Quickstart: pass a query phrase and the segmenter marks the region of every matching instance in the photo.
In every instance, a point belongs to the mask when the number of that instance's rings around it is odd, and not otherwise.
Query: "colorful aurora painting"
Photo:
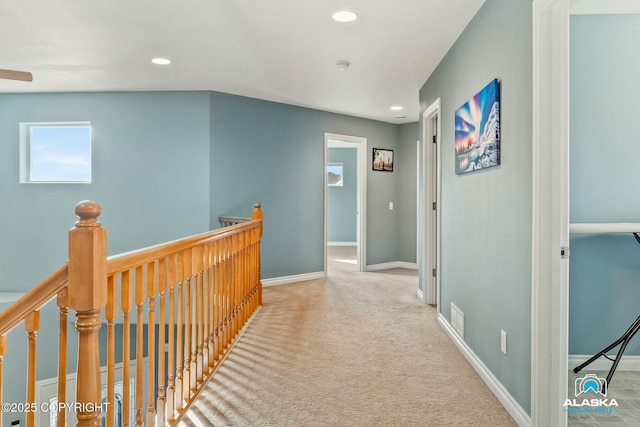
[[[485,87],[455,112],[455,130],[456,174],[462,174],[467,172],[489,168],[500,164],[500,136],[499,113],[499,81],[495,79]]]

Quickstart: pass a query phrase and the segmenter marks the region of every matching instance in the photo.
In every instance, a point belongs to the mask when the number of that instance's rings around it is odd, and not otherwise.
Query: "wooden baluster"
[[[142,426],[143,422],[142,411],[143,389],[143,312],[145,291],[144,280],[144,270],[142,265],[135,268],[135,302],[137,310],[136,339],[136,380],[135,384],[136,394],[135,404],[136,414],[136,426]]]
[[[198,272],[199,277],[198,282],[198,297],[197,301],[198,307],[198,328],[197,335],[198,333],[197,346],[197,382],[202,384],[205,372],[204,339],[204,303],[205,298],[204,295],[204,283],[206,279],[206,272],[204,260],[204,246],[200,245],[197,249],[198,255]]]
[[[176,361],[178,365],[176,372],[175,393],[176,397],[175,404],[177,410],[181,411],[183,407],[184,395],[183,375],[184,371],[183,350],[183,300],[184,266],[184,258],[183,253],[178,253],[178,298],[177,321]]]
[[[239,271],[239,237],[237,233],[232,236],[233,253],[232,266],[233,264],[232,277],[232,302],[233,306],[232,321],[232,337],[231,341],[235,340],[238,332],[238,311]]]
[[[123,390],[122,423],[124,427],[129,427],[131,422],[131,415],[130,372],[130,361],[131,357],[130,336],[131,327],[130,316],[130,312],[132,307],[131,290],[131,274],[129,269],[121,273],[121,310],[123,314],[123,354],[122,358],[123,364]]]
[[[107,281],[107,302],[105,312],[105,317],[107,321],[107,396],[106,419],[106,426],[115,426],[115,334],[115,321],[117,314],[117,301],[118,291],[117,293],[116,275],[109,275]]]
[[[211,315],[213,308],[213,301],[211,297],[213,294],[213,273],[211,253],[211,243],[208,243],[205,247],[205,253],[204,257],[207,275],[204,285],[205,292],[204,315],[204,340],[205,344],[204,351],[205,358],[204,365],[204,369],[208,376],[211,371],[211,367],[213,364],[213,360],[211,359],[213,351],[213,343],[211,340]]]
[[[227,281],[228,275],[228,237],[221,240],[221,250],[222,254],[221,267],[221,276],[220,299],[221,316],[220,319],[220,357],[222,358],[226,349],[227,337],[227,315],[228,317],[227,308],[228,308],[227,301],[227,291],[228,285]]]
[[[36,371],[37,333],[40,327],[40,312],[36,310],[30,314],[25,319],[25,329],[28,335],[27,366],[27,391],[26,402],[31,408],[35,403],[35,393]],[[33,427],[35,422],[35,411],[29,411],[26,415],[26,423],[27,427]]]
[[[185,295],[184,336],[184,344],[183,355],[184,359],[183,364],[183,398],[185,402],[189,402],[190,400],[191,361],[190,357],[191,309],[191,250],[184,251],[185,259],[184,265],[185,271],[184,279],[185,287]]]
[[[165,319],[166,315],[165,296],[167,285],[167,258],[161,258],[158,264],[158,287],[160,304],[158,321],[159,325],[158,350],[158,396],[156,404],[157,418],[157,426],[164,427],[166,418],[165,391],[165,362],[166,352],[165,347],[166,343],[165,334]]]
[[[201,314],[201,339],[200,343],[202,355],[202,382],[205,379],[209,371],[208,359],[209,354],[208,315],[209,312],[208,307],[209,274],[208,249],[208,242],[202,245],[202,282],[201,295],[202,299],[201,304],[202,309]]]
[[[3,383],[4,385],[3,378],[4,358],[6,354],[7,348],[7,340],[6,335],[1,335],[0,338],[0,405],[4,403],[3,396]],[[3,414],[0,413],[0,427],[3,427]]]
[[[176,348],[175,341],[175,298],[176,276],[176,262],[175,255],[171,255],[168,260],[168,273],[169,295],[169,324],[168,329],[169,339],[169,346],[168,365],[167,370],[168,374],[167,397],[167,420],[170,422],[175,419],[175,374],[176,376],[175,355]]]
[[[217,326],[215,318],[216,312],[216,242],[212,241],[210,249],[211,264],[210,285],[210,303],[209,315],[210,319],[209,324],[210,349],[209,358],[209,365],[212,370],[215,365],[216,354],[215,345],[216,326]]]
[[[155,356],[156,352],[155,347],[155,305],[156,285],[155,262],[152,262],[147,265],[147,286],[148,308],[147,337],[148,378],[147,399],[146,426],[152,426],[155,422]]]
[[[247,262],[248,264],[248,258],[247,254],[248,248],[248,237],[249,230],[244,230],[242,234],[242,241],[243,239],[242,248],[241,276],[242,284],[242,324],[241,328],[246,324],[247,318],[248,303],[249,299],[248,277],[247,273],[248,269]]]
[[[224,293],[225,317],[224,336],[224,351],[226,354],[231,338],[231,324],[232,318],[231,314],[232,306],[231,296],[232,282],[232,240],[230,236],[226,239],[225,254],[226,259],[225,262],[225,280],[224,284],[225,288]]]
[[[202,273],[200,269],[201,260],[200,253],[200,246],[196,246],[192,251],[193,255],[193,272],[194,276],[193,281],[193,301],[194,305],[191,320],[191,390],[196,390],[198,382],[202,381],[202,355],[199,350],[200,346],[200,313],[202,312],[200,304],[202,299],[202,295],[200,291],[202,284]]]
[[[59,338],[58,342],[59,346],[58,357],[58,376],[57,395],[58,403],[66,402],[66,388],[67,364],[68,312],[68,291],[66,287],[57,294],[56,302],[59,310]],[[57,424],[61,426],[66,426],[66,412],[63,407],[59,406],[57,412]]]
[[[220,314],[218,297],[219,295],[219,240],[215,240],[212,244],[213,269],[212,274],[212,298],[213,302],[212,311],[212,317],[211,330],[213,342],[213,353],[211,362],[212,366],[215,366],[218,360],[219,352],[219,312]]]
[[[68,286],[69,307],[76,311],[76,329],[78,333],[78,356],[76,390],[76,405],[77,427],[100,425],[101,391],[99,345],[99,330],[101,326],[100,311],[106,305],[107,295],[107,240],[106,231],[97,220],[102,210],[97,203],[86,201],[76,205],[75,213],[80,218],[69,232],[69,243]]]
[[[236,243],[237,235],[235,234],[230,237],[230,242],[231,246],[230,251],[230,269],[229,284],[230,312],[229,316],[230,322],[229,326],[230,330],[229,343],[233,342],[235,335],[235,323],[236,319],[235,315],[236,303],[235,295],[237,275],[236,250]]]

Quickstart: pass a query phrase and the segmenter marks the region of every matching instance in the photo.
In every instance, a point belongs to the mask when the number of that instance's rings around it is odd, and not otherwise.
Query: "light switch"
[[[389,202],[389,210],[393,210],[393,202]]]

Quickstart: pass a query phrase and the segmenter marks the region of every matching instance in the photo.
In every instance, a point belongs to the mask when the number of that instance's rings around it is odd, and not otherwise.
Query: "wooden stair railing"
[[[43,409],[35,399],[37,340],[41,308],[55,298],[59,313],[58,402],[66,402],[67,354],[67,324],[68,308],[76,312],[75,328],[78,334],[77,380],[74,404],[77,426],[101,426],[102,397],[100,345],[107,345],[107,386],[106,409],[106,426],[115,426],[115,407],[116,323],[122,323],[122,426],[174,426],[216,369],[242,330],[262,304],[262,287],[260,279],[260,242],[262,234],[262,212],[259,205],[255,206],[251,220],[210,232],[107,258],[107,233],[98,220],[101,210],[97,203],[86,201],[77,205],[75,212],[80,218],[69,232],[69,262],[63,266],[0,314],[0,402],[4,411],[6,403],[3,399],[3,372],[7,350],[7,334],[23,321],[27,335],[27,390],[24,402],[27,427],[34,426],[34,412]],[[58,425],[63,427],[67,423],[65,408],[59,404],[56,416]],[[101,343],[99,337],[103,316],[107,326],[106,343]],[[134,409],[130,407],[130,377],[135,379]],[[135,333],[131,336],[132,316],[135,320]],[[148,369],[144,370],[145,351]],[[131,360],[133,342],[135,357]]]

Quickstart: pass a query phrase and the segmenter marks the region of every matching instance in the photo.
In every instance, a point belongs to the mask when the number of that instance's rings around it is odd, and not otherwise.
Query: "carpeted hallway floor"
[[[417,275],[415,271],[399,269],[362,273],[358,272],[353,249],[330,248],[329,277],[325,279],[265,288],[263,295],[263,307],[180,424],[186,426],[512,426],[516,424],[438,325],[435,308],[421,303],[416,296]]]

